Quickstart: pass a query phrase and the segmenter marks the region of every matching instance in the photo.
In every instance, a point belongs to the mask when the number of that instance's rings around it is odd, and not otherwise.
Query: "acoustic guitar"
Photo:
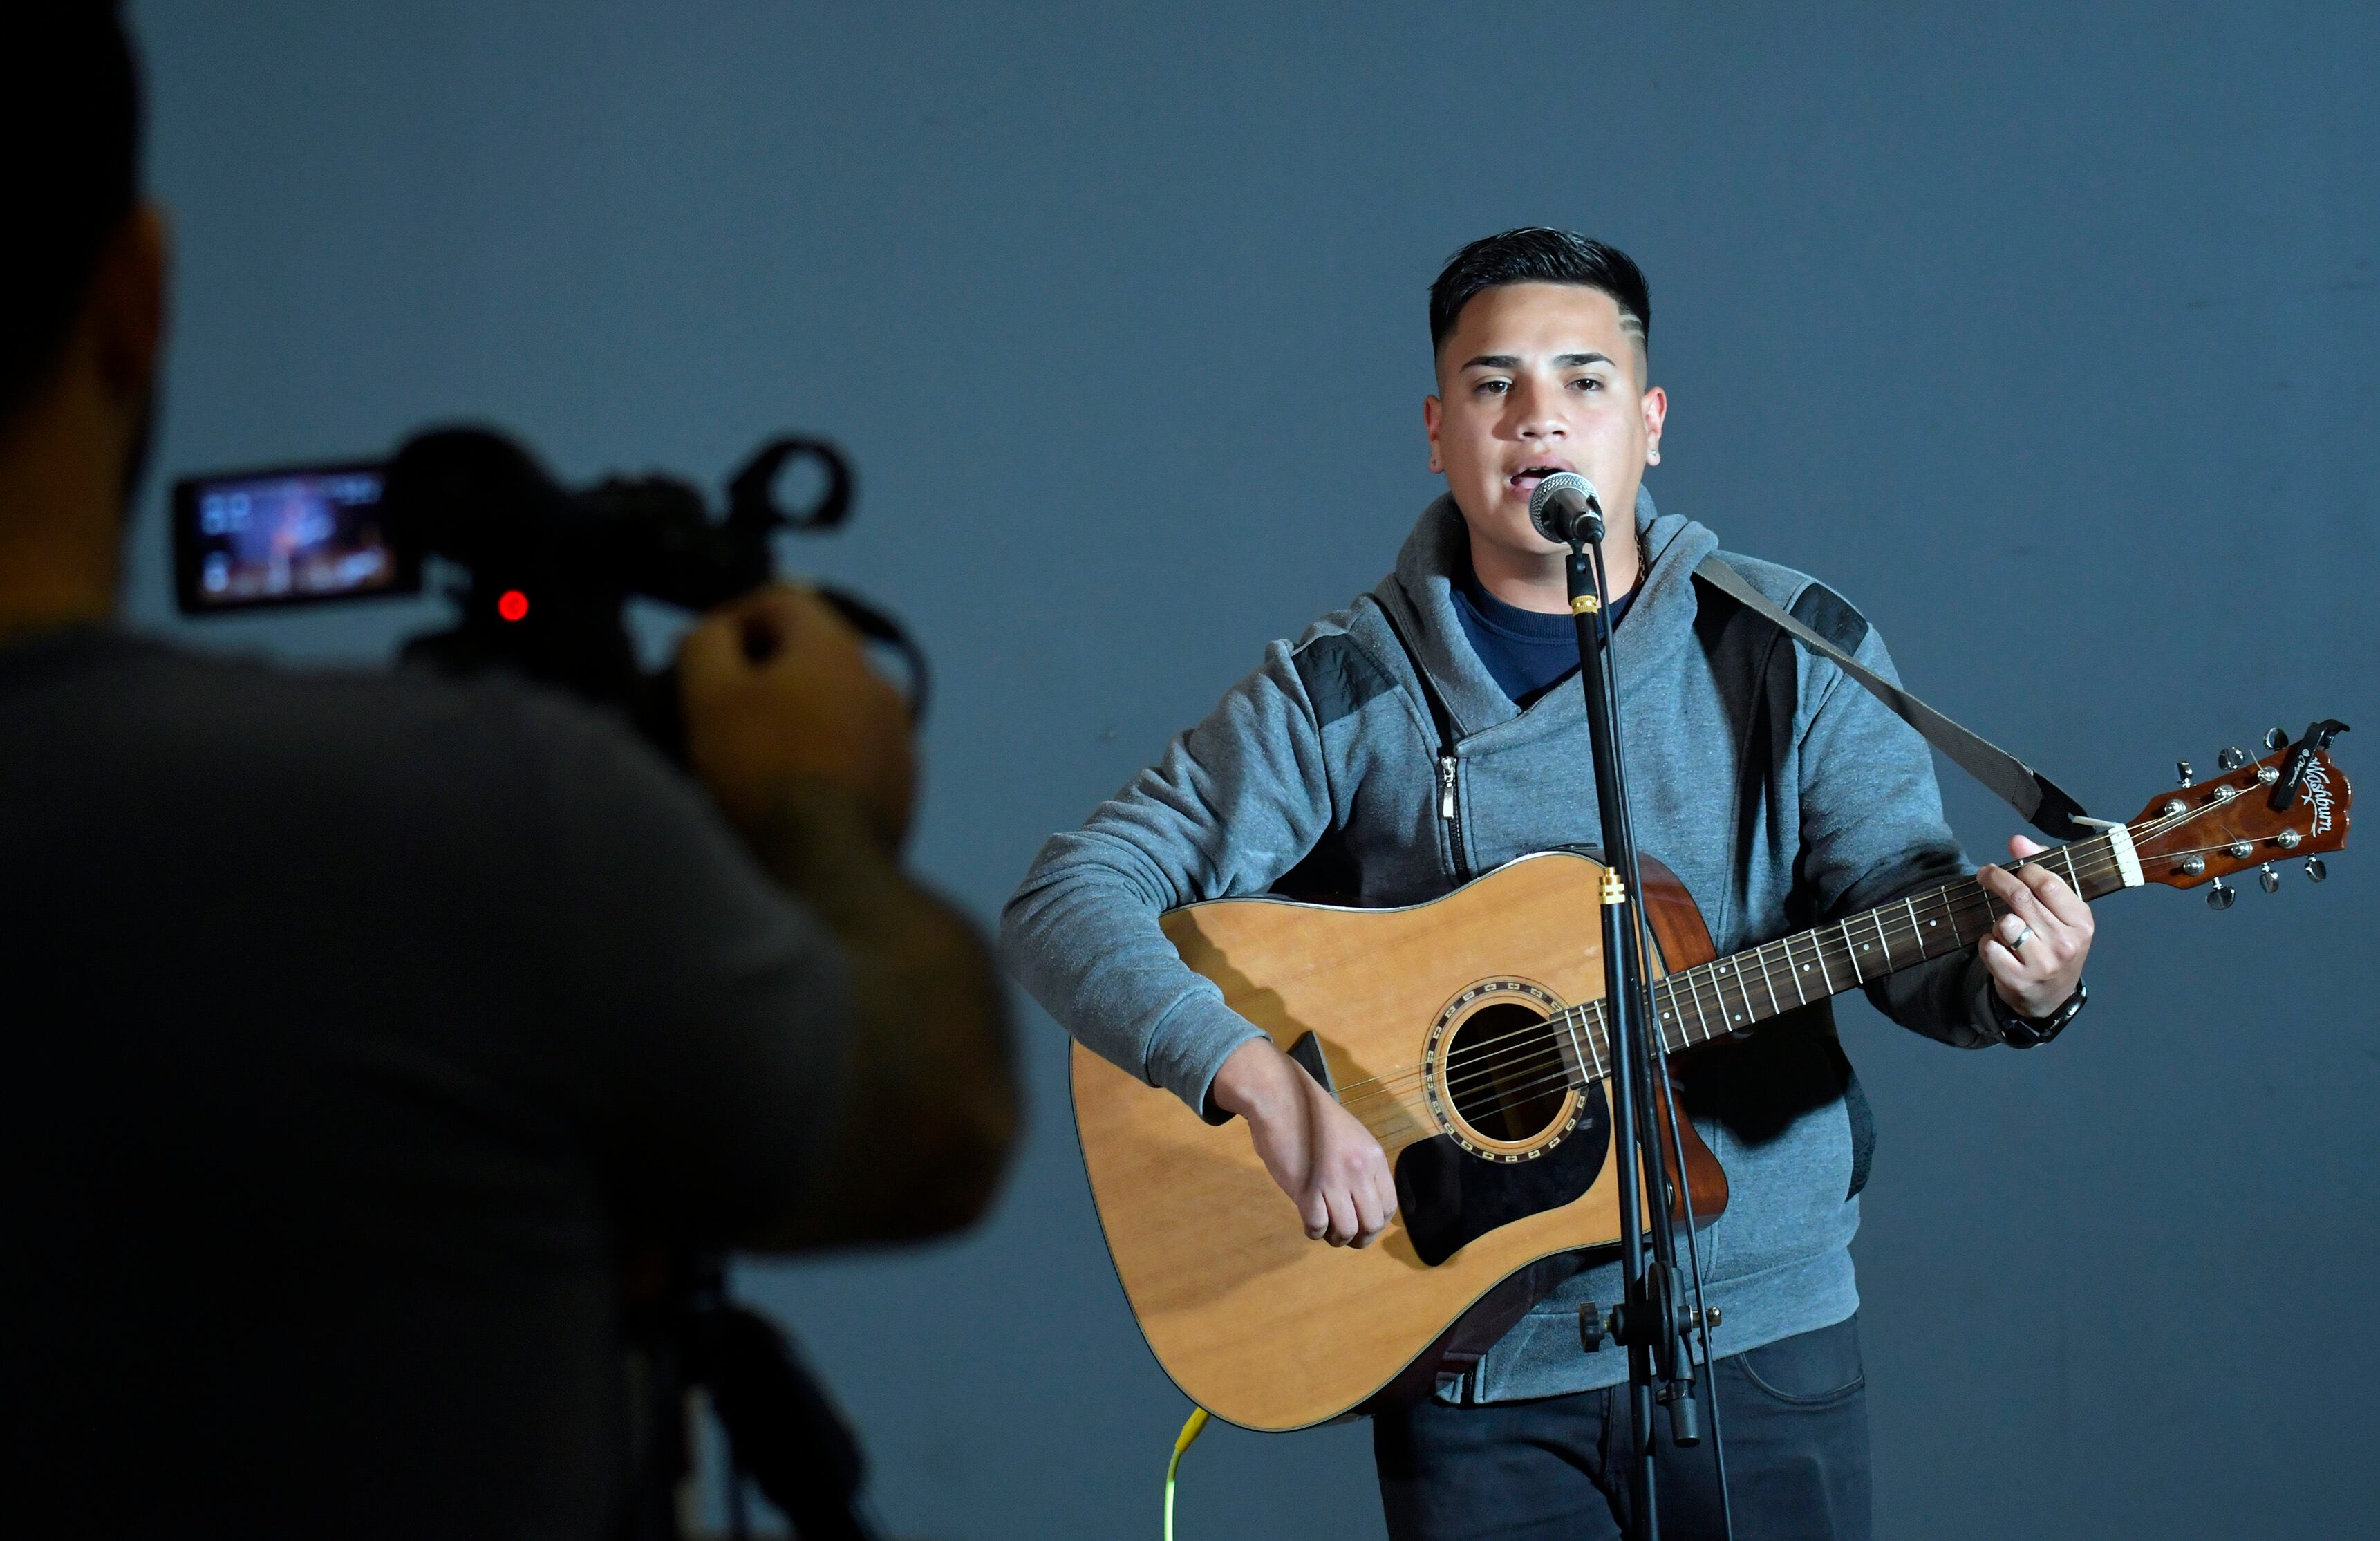
[[[1288,1430],[1341,1417],[1385,1397],[1423,1394],[1451,1353],[1480,1351],[1575,1264],[1562,1255],[1618,1243],[1597,893],[1604,868],[1585,855],[1551,852],[1517,860],[1434,902],[1395,910],[1346,909],[1272,898],[1222,899],[1170,911],[1161,925],[1185,962],[1293,1057],[1378,1138],[1395,1167],[1401,1214],[1369,1249],[1332,1248],[1309,1240],[1236,1122],[1209,1127],[1164,1092],[1075,1045],[1071,1077],[1078,1134],[1097,1210],[1123,1290],[1151,1350],[1181,1391],[1218,1416],[1257,1430]],[[1658,977],[1651,992],[1663,1047],[1681,1053],[1980,940],[2004,910],[1972,878],[1720,958],[1692,900],[1668,869],[1646,858],[1643,906]],[[2151,801],[2135,819],[2033,857],[2088,900],[2147,883],[2209,890],[2218,909],[2231,901],[2224,877],[2254,868],[2268,891],[2278,880],[2271,863],[2302,858],[2311,880],[2347,838],[2352,789],[2327,752],[2332,722],[2254,764],[2227,750],[2227,774]],[[1685,1120],[1685,1187],[1701,1219],[1724,1207],[1727,1180]]]

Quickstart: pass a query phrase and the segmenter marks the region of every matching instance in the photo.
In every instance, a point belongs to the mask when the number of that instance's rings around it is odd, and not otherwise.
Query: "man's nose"
[[[1567,425],[1559,409],[1560,398],[1558,393],[1549,393],[1541,386],[1526,380],[1516,380],[1509,398],[1518,436],[1527,441],[1566,438]]]

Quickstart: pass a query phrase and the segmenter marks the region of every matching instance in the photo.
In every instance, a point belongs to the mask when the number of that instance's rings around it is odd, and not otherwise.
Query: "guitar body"
[[[1553,852],[1519,860],[1430,904],[1394,910],[1342,909],[1274,899],[1220,900],[1166,915],[1163,928],[1190,966],[1218,985],[1231,1006],[1314,1068],[1381,1141],[1398,1172],[1401,1215],[1369,1249],[1335,1248],[1309,1240],[1238,1121],[1209,1127],[1172,1097],[1076,1045],[1072,1059],[1074,1107],[1094,1201],[1123,1286],[1151,1349],[1181,1390],[1217,1415],[1252,1429],[1286,1430],[1341,1417],[1401,1381],[1425,1389],[1451,1332],[1477,1306],[1499,1332],[1532,1298],[1524,1270],[1555,1255],[1619,1242],[1619,1171],[1609,1158],[1610,1116],[1603,1083],[1564,1085],[1545,1016],[1604,994],[1597,896],[1604,868],[1583,855]],[[1704,920],[1674,876],[1647,858],[1645,905],[1658,973],[1694,966],[1714,955]],[[1707,1221],[1726,1202],[1725,1177],[1689,1123],[1681,1119],[1695,1216]],[[1510,1051],[1534,1035],[1548,1040],[1535,1062]]]

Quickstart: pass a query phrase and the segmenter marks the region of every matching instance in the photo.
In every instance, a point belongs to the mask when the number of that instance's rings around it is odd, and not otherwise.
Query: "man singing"
[[[1431,287],[1437,393],[1423,404],[1431,469],[1447,479],[1376,589],[1286,642],[1077,831],[1050,839],[1003,915],[1007,965],[1082,1042],[1218,1122],[1237,1114],[1309,1237],[1330,1245],[1367,1245],[1395,1219],[1395,1183],[1378,1143],[1329,1093],[1179,959],[1158,928],[1160,913],[1186,903],[1267,892],[1311,853],[1327,852],[1364,906],[1418,904],[1531,852],[1599,843],[1585,721],[1560,546],[1537,534],[1527,515],[1532,490],[1555,470],[1585,474],[1615,513],[1604,542],[1627,775],[1639,845],[1672,868],[1697,903],[1721,955],[1945,882],[1969,869],[1943,818],[1925,743],[1838,668],[1692,576],[1719,540],[1700,523],[1658,514],[1640,480],[1658,457],[1668,400],[1648,376],[1649,300],[1645,277],[1622,252],[1567,232],[1524,227],[1476,241],[1455,255]],[[1687,1112],[1729,1174],[1732,1202],[1699,1240],[1707,1302],[1721,1310],[1716,1374],[1737,1537],[1864,1537],[1870,1534],[1868,1450],[1851,1244],[1873,1144],[1866,1104],[1823,1001],[1678,1062]],[[1615,1536],[1629,1519],[1625,1350],[1581,1351],[1578,1304],[1619,1298],[1618,1266],[1605,1254],[1543,1301],[1431,1401],[1375,1416],[1375,1448],[1390,1532],[1396,1541]],[[1981,874],[2007,914],[1980,947],[1873,980],[1869,999],[1901,1025],[1958,1048],[2040,1041],[2070,1016],[2093,931],[2090,910],[2057,876],[2033,866]],[[1806,575],[1729,554],[1753,586],[1878,674],[1894,676],[1882,639],[1853,607]],[[1721,1510],[1711,1461],[1657,1438],[1664,1535],[1717,1535]]]

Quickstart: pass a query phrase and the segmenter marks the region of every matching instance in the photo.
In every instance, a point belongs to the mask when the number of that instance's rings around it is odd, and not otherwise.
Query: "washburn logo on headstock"
[[[2302,795],[2312,810],[2313,819],[2311,834],[2317,836],[2327,832],[2331,829],[2333,806],[2329,775],[2321,761],[2313,760],[2308,764],[2302,780]]]

